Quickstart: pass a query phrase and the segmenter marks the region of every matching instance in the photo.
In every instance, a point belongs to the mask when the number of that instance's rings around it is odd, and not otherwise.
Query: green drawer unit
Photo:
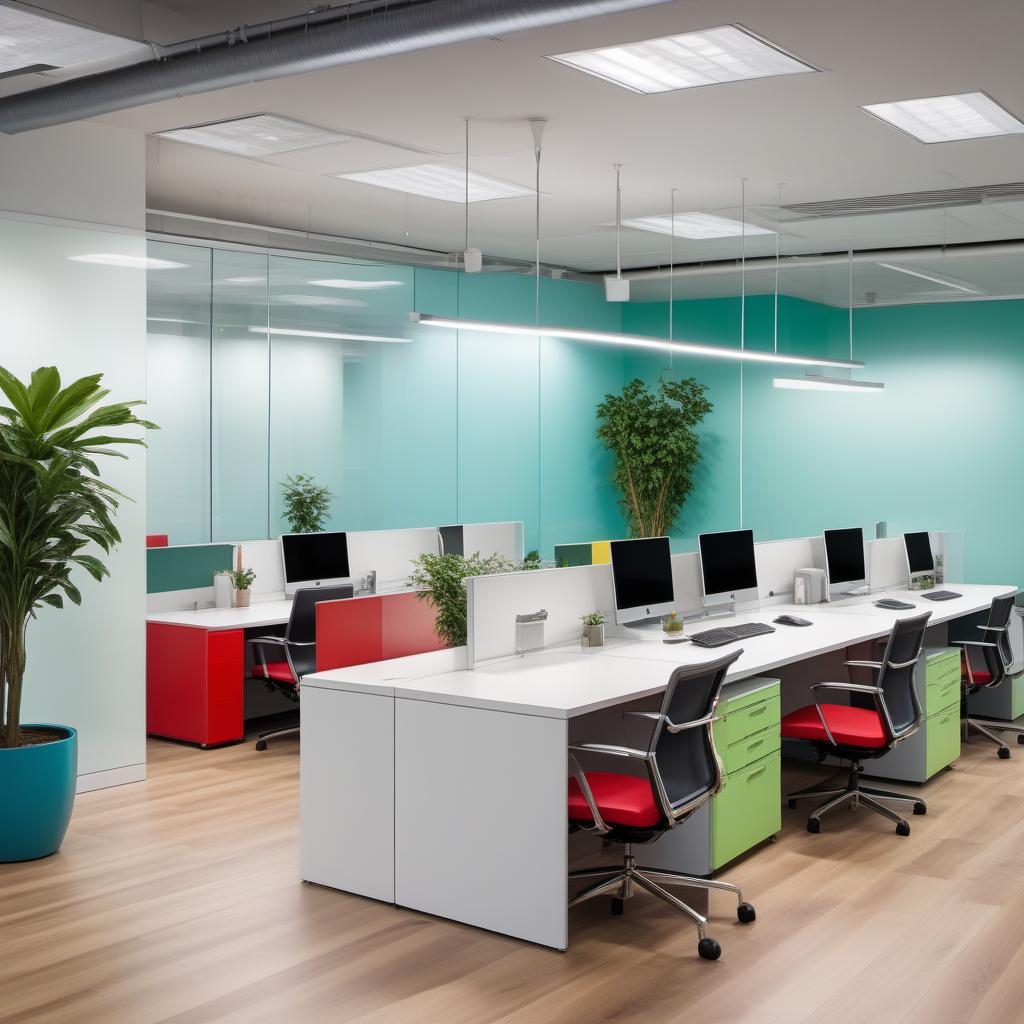
[[[781,736],[777,718],[775,724],[758,732],[738,740],[724,748],[716,744],[723,767],[723,772],[728,775],[768,755],[779,751],[781,746]]]
[[[729,774],[722,789],[711,803],[711,868],[716,870],[781,830],[781,753],[777,751]]]
[[[720,720],[714,725],[714,738],[720,756],[724,759],[726,750],[738,742],[764,730],[773,728],[778,732],[780,721],[780,689],[778,681],[761,679],[748,681],[756,688],[730,694],[730,689],[725,689],[717,710]],[[743,684],[735,684],[738,689]]]
[[[960,756],[961,748],[960,705],[959,699],[953,704],[928,718],[926,724],[926,739],[925,748],[926,776],[930,778],[952,763]]]
[[[960,655],[959,649],[953,648],[926,649],[925,656],[925,691],[924,714],[929,717],[937,712],[944,710],[951,704],[959,701],[961,684]]]

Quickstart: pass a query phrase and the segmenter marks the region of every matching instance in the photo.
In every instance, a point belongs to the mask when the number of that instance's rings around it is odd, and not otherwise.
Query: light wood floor
[[[728,897],[713,897],[714,929],[725,950],[717,964],[698,960],[692,926],[644,895],[631,901],[623,918],[610,918],[603,900],[573,910],[571,951],[563,954],[298,882],[297,877],[297,746],[287,739],[258,756],[250,745],[208,752],[151,741],[149,782],[81,796],[64,850],[46,861],[0,867],[0,1021],[78,1024],[408,1022],[551,1024],[698,1022],[702,1024],[840,1024],[1024,1022],[1024,747],[999,762],[992,746],[974,740],[957,766],[924,789],[931,812],[912,820],[912,837],[897,838],[886,821],[864,810],[830,816],[818,837],[804,832],[804,812],[784,810],[780,840],[738,863],[726,876],[741,881],[760,914],[754,926],[739,926]]]

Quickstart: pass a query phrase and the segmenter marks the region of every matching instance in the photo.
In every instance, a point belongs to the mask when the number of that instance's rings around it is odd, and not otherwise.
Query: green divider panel
[[[207,545],[183,546],[147,549],[147,593],[158,593],[212,586],[214,573],[232,568],[234,547],[230,544],[211,544]]]
[[[592,543],[580,543],[578,544],[560,544],[555,546],[554,551],[555,562],[556,566],[579,566],[592,564]]]

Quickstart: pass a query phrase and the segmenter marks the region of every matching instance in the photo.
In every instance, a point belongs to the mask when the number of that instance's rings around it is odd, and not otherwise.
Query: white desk
[[[1012,586],[958,585],[950,587],[964,596],[947,602],[930,602],[917,593],[889,592],[915,603],[913,610],[890,611],[873,607],[878,594],[809,607],[777,606],[689,625],[692,631],[737,621],[770,621],[787,610],[812,620],[812,627],[776,626],[776,632],[717,649],[664,644],[657,633],[642,641],[612,641],[605,648],[587,650],[575,645],[495,662],[466,671],[464,648],[317,674],[304,679],[302,767],[302,878],[562,949],[568,944],[566,779],[570,723],[574,718],[660,692],[674,666],[708,661],[742,645],[744,652],[728,674],[728,681],[757,676],[887,635],[896,619],[930,610],[934,627],[987,608],[994,597],[1016,591]]]

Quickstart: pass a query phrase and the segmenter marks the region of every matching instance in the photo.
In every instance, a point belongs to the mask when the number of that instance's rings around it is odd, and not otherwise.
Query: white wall
[[[145,271],[73,262],[71,255],[101,252],[144,255],[144,145],[140,135],[107,126],[85,123],[15,137],[0,136],[0,210],[22,215],[13,219],[0,211],[0,363],[21,377],[40,365],[56,365],[66,382],[92,372],[102,372],[112,400],[145,399]],[[98,585],[82,572],[75,578],[83,593],[83,606],[62,611],[45,608],[28,630],[28,663],[23,720],[74,725],[80,732],[80,790],[144,778],[145,768],[145,453],[141,448],[127,460],[107,459],[102,468],[104,477],[136,501],[123,504],[118,520],[124,543],[107,560],[112,577]],[[41,218],[110,225],[106,228],[52,222]]]

